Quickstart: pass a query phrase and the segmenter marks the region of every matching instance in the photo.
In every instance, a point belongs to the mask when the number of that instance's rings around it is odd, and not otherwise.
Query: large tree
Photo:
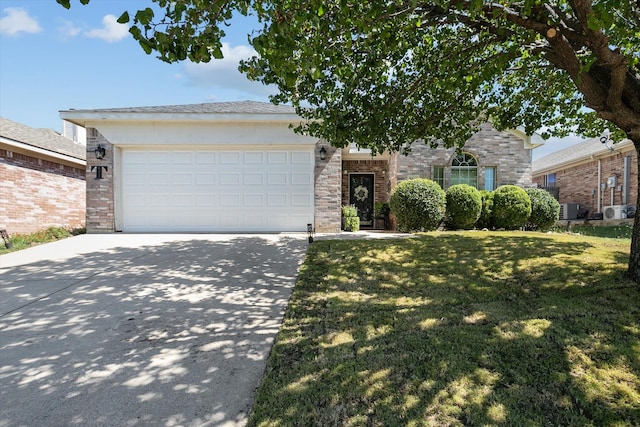
[[[221,40],[235,13],[256,15],[262,28],[250,35],[250,42],[259,55],[242,63],[241,68],[249,78],[278,86],[280,92],[272,101],[292,103],[307,122],[296,130],[323,138],[339,148],[352,143],[380,152],[384,150],[408,152],[417,140],[432,145],[459,146],[488,119],[499,129],[523,127],[529,134],[544,128],[544,136],[563,136],[571,132],[593,137],[608,127],[616,138],[629,137],[640,154],[640,3],[617,0],[517,1],[449,0],[432,1],[328,0],[149,0],[149,8],[123,13],[118,22],[131,24],[130,31],[147,53],[156,52],[162,61],[173,62],[187,59],[202,63],[221,56]],[[628,276],[640,284],[640,194],[633,229]],[[70,0],[56,0],[67,8]]]

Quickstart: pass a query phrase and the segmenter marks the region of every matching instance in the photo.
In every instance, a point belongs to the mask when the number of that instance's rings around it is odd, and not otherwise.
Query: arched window
[[[475,157],[468,153],[460,153],[453,159],[451,171],[451,185],[462,184],[467,184],[477,188],[477,167],[478,165]]]

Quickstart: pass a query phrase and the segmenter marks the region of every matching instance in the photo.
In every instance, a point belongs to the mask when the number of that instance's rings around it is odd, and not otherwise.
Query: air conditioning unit
[[[568,220],[577,219],[578,215],[579,208],[579,204],[575,203],[566,203],[560,205],[560,220]]]
[[[626,219],[625,206],[623,205],[614,205],[612,206],[608,206],[604,207],[603,212],[603,219],[606,220]]]

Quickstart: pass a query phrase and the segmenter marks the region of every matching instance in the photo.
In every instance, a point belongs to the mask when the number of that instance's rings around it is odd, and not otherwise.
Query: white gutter
[[[87,161],[72,156],[44,149],[31,145],[0,137],[0,144],[4,144],[21,152],[22,153],[32,153],[47,157],[52,159],[59,160],[79,166],[85,166]]]

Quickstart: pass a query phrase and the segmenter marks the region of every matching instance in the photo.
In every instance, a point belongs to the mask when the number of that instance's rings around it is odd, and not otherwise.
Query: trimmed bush
[[[480,193],[482,200],[482,207],[480,216],[476,224],[476,228],[483,229],[493,229],[494,227],[492,215],[493,209],[493,192],[488,190],[481,190]]]
[[[448,228],[457,229],[472,229],[480,216],[482,208],[482,198],[479,191],[476,188],[466,184],[457,184],[448,188],[446,192],[446,223]]]
[[[446,196],[444,190],[435,182],[431,180],[420,178],[400,182],[393,190],[390,197],[390,207],[398,222],[398,229],[402,231],[427,231],[436,229],[444,218],[446,207]]]
[[[529,188],[524,191],[529,195],[532,205],[532,212],[525,226],[526,230],[538,230],[545,231],[549,229],[558,221],[560,212],[560,204],[548,191],[538,188]]]
[[[524,227],[531,214],[531,201],[525,190],[514,185],[504,185],[499,187],[494,191],[493,200],[493,213],[492,217],[496,228],[503,228],[509,230],[518,229]]]

